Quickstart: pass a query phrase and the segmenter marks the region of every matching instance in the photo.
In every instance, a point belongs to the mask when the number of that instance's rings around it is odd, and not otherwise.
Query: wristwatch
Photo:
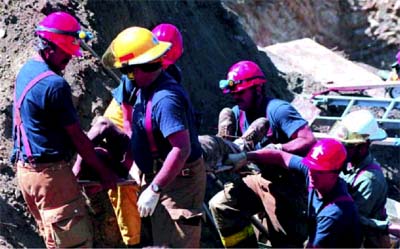
[[[157,193],[157,194],[161,192],[161,189],[157,184],[153,183],[151,185],[151,190],[156,193]]]

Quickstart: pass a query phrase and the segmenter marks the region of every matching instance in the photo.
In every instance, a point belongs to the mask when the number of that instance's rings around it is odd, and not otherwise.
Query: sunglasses
[[[144,72],[153,72],[157,70],[162,67],[162,66],[161,62],[155,62],[157,63],[153,63],[134,65],[130,65],[120,68],[120,72],[127,75],[130,73],[132,73],[136,70],[134,69],[139,69]]]
[[[310,169],[310,173],[313,175],[322,175],[335,174],[339,174],[340,172],[340,170],[331,170],[327,171],[313,170]]]

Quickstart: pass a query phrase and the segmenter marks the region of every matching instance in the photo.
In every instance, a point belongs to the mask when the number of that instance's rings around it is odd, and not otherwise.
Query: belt
[[[50,168],[53,170],[57,170],[71,165],[69,163],[63,160],[54,162],[44,163],[30,163],[19,160],[17,163],[17,167],[27,168],[28,169],[36,171],[41,171],[45,169]]]
[[[179,176],[188,177],[188,176],[192,176],[193,174],[192,170],[190,169],[192,168],[185,168],[181,170]]]
[[[154,159],[153,162],[153,169],[152,173],[146,175],[152,176],[154,177],[158,172],[161,168],[163,164],[164,160],[160,159]],[[179,173],[178,176],[188,177],[193,175],[193,171],[189,167],[185,167],[187,168],[183,168]]]

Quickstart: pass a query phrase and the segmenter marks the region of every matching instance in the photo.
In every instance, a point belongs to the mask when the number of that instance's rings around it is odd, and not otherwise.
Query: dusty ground
[[[202,133],[215,133],[217,112],[223,107],[230,105],[232,100],[222,96],[218,90],[217,81],[224,77],[229,66],[240,59],[253,59],[261,65],[269,79],[268,94],[291,101],[296,93],[312,92],[320,87],[310,77],[295,73],[284,75],[279,73],[266,55],[258,51],[256,45],[264,46],[277,42],[287,41],[303,37],[313,37],[323,44],[344,54],[353,59],[384,69],[394,60],[394,54],[400,42],[398,37],[399,7],[398,1],[369,1],[343,0],[330,2],[305,0],[299,1],[223,1],[228,10],[222,6],[221,1],[150,1],[62,0],[49,1],[41,0],[3,0],[0,4],[0,80],[0,171],[0,247],[10,248],[19,247],[44,247],[43,243],[37,235],[35,226],[27,211],[16,185],[14,172],[7,161],[11,146],[11,116],[13,84],[15,76],[23,62],[34,52],[32,48],[32,31],[39,20],[46,14],[59,9],[68,11],[78,16],[84,28],[93,32],[97,38],[90,44],[100,56],[114,36],[124,28],[134,25],[144,26],[150,28],[161,22],[171,22],[179,27],[184,37],[185,51],[178,64],[182,67],[185,86],[189,92],[196,108],[203,111]],[[87,130],[93,117],[102,113],[110,99],[109,90],[117,85],[104,73],[95,57],[85,51],[85,56],[73,62],[66,70],[66,78],[73,88],[74,99],[81,118],[82,126]],[[390,184],[390,197],[400,199],[399,170],[400,161],[398,148],[377,146],[372,149],[385,169],[385,173]],[[202,241],[204,247],[219,246],[208,233]],[[101,246],[113,246],[105,244],[97,244]],[[240,15],[238,20],[234,12]]]

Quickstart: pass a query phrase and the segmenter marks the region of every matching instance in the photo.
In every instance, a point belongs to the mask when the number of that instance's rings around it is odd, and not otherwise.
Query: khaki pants
[[[30,211],[37,223],[41,233],[45,240],[47,248],[84,247],[92,247],[92,229],[86,208],[84,199],[81,194],[80,189],[75,177],[72,172],[70,164],[63,161],[54,163],[40,164],[35,168],[30,164],[19,162],[17,164],[17,178],[20,189]]]
[[[222,237],[228,241],[227,245],[234,247],[247,238],[241,235],[246,228],[250,226],[250,216],[262,212],[266,212],[266,223],[268,231],[268,239],[271,243],[273,247],[301,247],[306,237],[306,229],[298,226],[305,223],[305,216],[303,221],[301,215],[301,210],[296,210],[297,201],[300,201],[301,197],[299,196],[292,199],[293,203],[286,197],[287,191],[282,191],[293,187],[291,186],[285,187],[279,186],[264,178],[259,174],[254,175],[249,175],[232,183],[225,184],[224,190],[220,191],[210,200],[209,205],[217,226]],[[251,232],[246,234],[250,236]],[[290,194],[291,198],[294,195]]]
[[[184,168],[190,168],[191,172],[189,176],[177,176],[172,183],[167,186],[161,193],[160,200],[152,216],[150,217],[151,221],[153,246],[162,246],[174,248],[198,248],[200,244],[201,228],[202,204],[204,200],[206,180],[205,169],[203,159],[201,158],[189,164],[185,164]]]

